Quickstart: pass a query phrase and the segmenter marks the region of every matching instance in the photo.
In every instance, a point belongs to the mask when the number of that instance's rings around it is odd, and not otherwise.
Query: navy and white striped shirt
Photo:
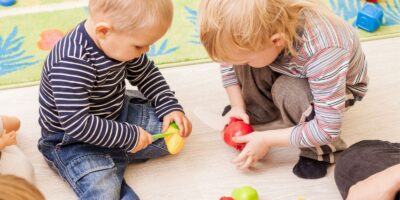
[[[125,92],[125,79],[138,88],[156,109],[156,113],[159,119],[173,111],[183,111],[177,100],[160,72],[153,63],[145,54],[129,62],[120,62],[106,56],[95,44],[86,31],[83,22],[57,43],[45,61],[41,80],[39,100],[40,106],[39,112],[40,116],[39,121],[41,128],[51,133],[62,132],[71,136],[78,141],[108,148],[120,148],[130,151],[136,146],[139,136],[138,126],[126,123],[119,123],[114,121],[119,115],[122,109]]]

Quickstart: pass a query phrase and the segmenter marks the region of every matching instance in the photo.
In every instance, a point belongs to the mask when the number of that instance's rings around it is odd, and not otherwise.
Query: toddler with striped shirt
[[[228,117],[235,117],[253,125],[267,123],[280,118],[287,128],[263,131],[257,131],[245,136],[235,138],[235,142],[246,143],[245,149],[232,161],[241,168],[248,168],[253,166],[269,152],[270,148],[291,146],[301,148],[300,158],[292,171],[299,177],[313,179],[325,176],[329,163],[334,163],[336,154],[345,149],[346,145],[340,138],[345,110],[364,97],[367,91],[368,80],[367,71],[367,63],[355,30],[348,24],[317,2],[300,0],[202,0],[200,8],[200,33],[201,41],[211,58],[219,63],[231,63],[221,65],[222,80],[231,104],[222,113]]]
[[[151,60],[146,56],[149,46],[161,38],[170,27],[173,15],[172,0],[89,0],[89,16],[55,45],[45,61],[41,79],[39,101],[39,123],[42,129],[42,136],[39,141],[38,147],[48,164],[69,184],[80,199],[139,199],[135,192],[128,186],[123,177],[129,163],[141,162],[169,154],[163,139],[152,141],[151,135],[164,132],[173,121],[179,126],[181,136],[188,137],[191,132],[191,123],[186,117],[181,106],[160,72]],[[139,91],[127,91],[125,80],[137,87]]]

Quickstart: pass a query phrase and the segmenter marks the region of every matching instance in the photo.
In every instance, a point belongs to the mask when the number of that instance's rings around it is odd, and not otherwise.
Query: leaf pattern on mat
[[[329,0],[330,5],[336,14],[342,17],[346,20],[354,19],[357,15],[359,10],[361,10],[364,5],[364,3],[359,0]],[[377,6],[381,7],[383,9],[384,13],[383,26],[387,26],[396,25],[400,24],[400,1],[398,0],[382,0],[378,2]]]
[[[6,74],[19,70],[23,69],[38,63],[38,61],[32,61],[33,55],[26,55],[26,50],[22,49],[23,41],[24,37],[20,36],[17,36],[18,32],[18,28],[15,26],[11,32],[5,39],[0,35],[0,76]]]
[[[148,56],[153,57],[164,55],[170,54],[174,52],[179,48],[178,46],[170,48],[167,48],[168,43],[168,39],[164,39],[166,40],[163,40],[159,47],[157,47],[157,44],[151,45],[150,48],[149,52],[147,54]]]
[[[191,36],[191,38],[189,42],[195,44],[202,44],[200,43],[200,39],[199,26],[197,18],[198,14],[199,13],[195,10],[190,8],[191,7],[185,6],[185,9],[188,14],[188,16],[186,18],[194,27],[195,34]]]

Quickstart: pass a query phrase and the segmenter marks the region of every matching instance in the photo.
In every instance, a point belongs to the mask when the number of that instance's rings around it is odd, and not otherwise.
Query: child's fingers
[[[246,160],[247,156],[247,151],[245,150],[243,150],[237,157],[232,160],[232,163],[237,164],[242,163]]]
[[[242,136],[232,137],[232,140],[237,143],[245,143],[249,142],[249,140],[247,136],[248,135],[246,135]]]
[[[184,118],[183,123],[184,123],[185,131],[185,137],[188,137],[192,131],[192,127],[191,124],[188,119]]]
[[[185,127],[184,126],[181,118],[178,117],[175,119],[174,120],[177,125],[179,129],[179,132],[180,136],[184,137],[185,129]]]
[[[13,138],[11,142],[11,144],[16,144],[17,143],[16,138]]]
[[[147,131],[140,127],[139,128],[139,136],[138,140],[139,140],[136,146],[131,152],[131,153],[135,153],[145,148],[149,143],[149,136],[151,141],[151,136]]]
[[[12,131],[8,133],[11,137],[15,138],[16,136],[16,132],[14,131]]]
[[[170,118],[164,118],[163,122],[163,126],[162,131],[163,133],[166,132],[171,122]]]
[[[182,132],[182,136],[185,137],[187,136],[188,129],[188,125],[186,119],[185,118],[181,118],[181,122],[183,127],[184,127],[184,131]]]
[[[249,116],[247,114],[243,114],[242,116],[242,120],[246,123],[249,124]]]
[[[16,132],[14,131],[12,131],[8,133],[3,134],[5,135],[5,136],[11,139],[15,139],[16,137]]]
[[[152,135],[151,134],[147,134],[147,140],[148,140],[146,144],[148,145],[152,143],[153,141]]]
[[[242,166],[241,164],[240,169],[246,169],[250,167],[254,162],[254,158],[253,160],[252,156],[248,156],[246,161]]]
[[[254,157],[253,156],[252,162],[249,167],[250,168],[255,166],[259,159]]]

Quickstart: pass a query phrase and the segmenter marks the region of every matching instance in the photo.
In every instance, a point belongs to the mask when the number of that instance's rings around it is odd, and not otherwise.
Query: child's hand
[[[249,168],[253,166],[257,163],[257,161],[264,157],[268,152],[270,148],[270,146],[266,141],[266,134],[262,132],[254,132],[247,135],[233,138],[233,141],[239,143],[246,143],[246,145],[240,154],[234,159],[231,161],[241,169],[244,169]]]
[[[16,132],[14,131],[12,131],[8,133],[6,133],[6,130],[4,130],[2,135],[1,138],[3,141],[3,143],[4,147],[16,144]]]
[[[135,153],[145,148],[150,144],[152,143],[152,138],[151,134],[150,134],[146,131],[143,128],[139,127],[140,132],[139,137],[139,141],[136,146],[132,151],[131,149],[131,153]]]
[[[162,132],[165,132],[168,128],[171,122],[175,122],[179,128],[180,132],[180,136],[184,137],[188,137],[191,134],[192,130],[192,125],[191,123],[183,113],[179,111],[174,111],[164,116],[163,121],[163,127]]]
[[[239,106],[231,106],[231,110],[224,116],[229,120],[232,117],[243,120],[245,123],[249,124],[249,117],[246,112],[244,107]]]

